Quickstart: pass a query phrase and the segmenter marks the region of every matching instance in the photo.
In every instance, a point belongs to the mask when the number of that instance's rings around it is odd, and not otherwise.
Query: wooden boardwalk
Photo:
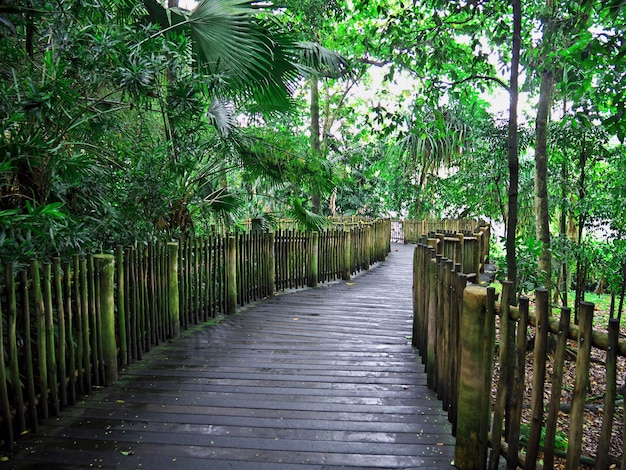
[[[412,247],[394,244],[387,260],[351,280],[278,296],[248,307],[217,324],[185,332],[184,338],[156,348],[143,361],[126,369],[115,386],[96,391],[77,406],[63,410],[60,419],[50,418],[41,426],[39,434],[19,438],[16,451],[0,468],[35,469],[121,468],[126,469],[202,469],[399,468],[452,468],[454,444],[447,418],[433,392],[427,389],[423,365],[410,346],[411,323]]]

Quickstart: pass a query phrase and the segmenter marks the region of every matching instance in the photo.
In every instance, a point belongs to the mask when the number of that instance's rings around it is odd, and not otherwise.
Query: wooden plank
[[[390,258],[348,282],[337,282],[278,296],[242,309],[239,314],[227,317],[217,325],[192,328],[184,332],[184,339],[166,343],[146,354],[144,360],[125,369],[116,385],[96,391],[78,406],[65,410],[61,419],[46,422],[40,435],[21,438],[17,452],[11,459],[15,468],[33,468],[40,464],[68,468],[239,468],[297,469],[301,466],[381,468],[452,468],[454,442],[446,414],[427,384],[420,358],[411,347],[412,311],[411,246],[395,245]]]

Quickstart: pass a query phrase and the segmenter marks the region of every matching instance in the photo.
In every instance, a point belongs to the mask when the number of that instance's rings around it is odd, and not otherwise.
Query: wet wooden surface
[[[126,369],[115,386],[99,390],[76,406],[62,410],[61,419],[50,418],[43,423],[38,434],[20,438],[16,452],[0,467],[22,469],[122,468],[127,469],[214,469],[387,468],[452,468],[454,439],[441,404],[427,387],[422,363],[410,346],[411,323],[412,247],[394,244],[388,259],[348,282],[341,282],[282,295],[248,307],[217,324],[185,332],[184,338],[155,348],[143,361]]]

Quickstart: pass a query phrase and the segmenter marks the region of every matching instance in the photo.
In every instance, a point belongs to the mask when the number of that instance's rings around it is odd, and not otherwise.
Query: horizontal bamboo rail
[[[167,340],[177,338],[181,330],[223,315],[234,313],[239,306],[271,296],[278,291],[309,286],[340,279],[349,279],[351,275],[385,259],[390,250],[390,220],[377,220],[337,226],[318,233],[304,232],[292,229],[269,233],[250,232],[188,240],[178,243],[139,244],[129,247],[118,246],[111,254],[101,254],[43,263],[36,260],[16,271],[12,262],[1,271],[0,304],[0,366],[0,439],[11,449],[16,437],[25,431],[37,432],[39,420],[58,415],[62,408],[74,404],[79,396],[89,394],[94,386],[106,386],[116,380],[119,368],[140,360],[152,348]]]

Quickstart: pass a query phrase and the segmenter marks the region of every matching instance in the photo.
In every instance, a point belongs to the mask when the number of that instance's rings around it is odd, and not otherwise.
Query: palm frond
[[[294,220],[298,225],[307,230],[321,230],[329,226],[331,223],[327,218],[306,209],[303,205],[303,200],[298,197],[294,196],[291,199],[291,204],[287,211],[288,216]]]
[[[222,136],[227,137],[237,125],[235,114],[234,116],[232,105],[225,101],[215,97],[206,113],[206,117],[208,118],[208,122],[215,127]]]
[[[305,75],[315,74],[330,78],[339,78],[350,74],[352,70],[347,59],[340,54],[326,48],[317,43],[308,41],[301,41],[294,44],[294,52],[299,60],[293,64]]]

